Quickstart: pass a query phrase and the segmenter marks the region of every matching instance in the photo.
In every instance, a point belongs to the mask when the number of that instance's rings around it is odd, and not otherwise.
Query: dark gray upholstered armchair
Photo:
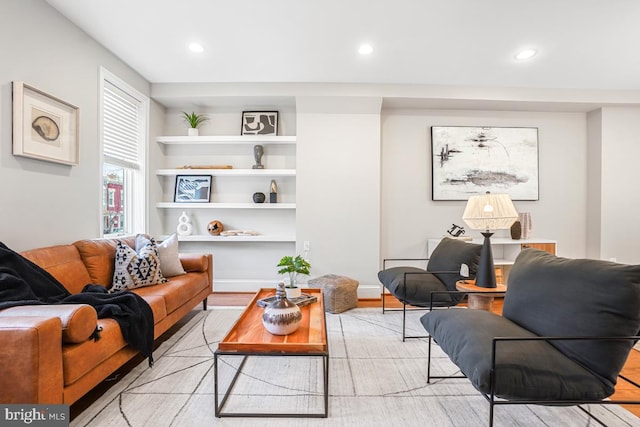
[[[407,304],[422,310],[432,307],[449,307],[454,306],[462,300],[464,294],[456,292],[456,281],[466,279],[459,274],[463,263],[469,267],[469,276],[473,278],[476,272],[482,246],[450,238],[443,238],[428,259],[384,259],[383,264],[383,270],[378,272],[378,278],[383,286],[382,293],[382,311],[403,311],[402,330],[402,337],[403,341],[408,338],[426,338],[426,336],[406,336],[406,318]],[[385,307],[384,289],[386,289],[402,303],[402,309],[389,309]],[[427,262],[426,269],[407,266],[391,267],[387,269],[387,264],[407,261],[422,261]]]
[[[619,264],[598,260],[566,259],[535,249],[525,249],[518,256],[510,272],[502,317],[487,311],[457,309],[432,311],[422,316],[421,322],[429,334],[428,379],[449,377],[431,375],[431,347],[434,340],[490,404],[489,425],[493,423],[494,405],[514,404],[578,405],[589,403],[625,403],[640,404],[640,401],[602,401],[612,394],[619,376],[635,386],[639,385],[619,375],[631,349],[640,336],[640,266]]]

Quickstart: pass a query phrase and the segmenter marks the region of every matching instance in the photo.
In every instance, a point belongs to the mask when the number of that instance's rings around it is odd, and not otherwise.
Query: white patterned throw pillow
[[[153,238],[149,239],[139,234],[136,238],[136,251],[120,241],[117,242],[115,257],[115,268],[112,286],[109,290],[110,294],[118,291],[137,288],[167,282],[160,270],[160,259],[158,253],[156,242]]]

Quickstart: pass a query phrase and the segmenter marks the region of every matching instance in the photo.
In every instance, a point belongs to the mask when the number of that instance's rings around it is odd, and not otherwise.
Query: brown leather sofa
[[[117,322],[112,319],[98,319],[95,309],[90,305],[77,304],[69,305],[18,306],[0,311],[0,403],[72,404],[138,353],[125,342]],[[29,250],[21,254],[49,272],[72,293],[79,293],[86,284],[101,284],[107,286],[112,283],[116,239],[80,240],[76,243]],[[206,308],[206,298],[212,292],[213,264],[212,255],[180,254],[180,260],[187,274],[171,277],[167,283],[140,288],[133,290],[150,304],[154,317],[154,338],[157,338],[200,303]],[[101,327],[100,339],[96,341],[90,338],[97,325]],[[135,248],[135,238],[119,239]]]

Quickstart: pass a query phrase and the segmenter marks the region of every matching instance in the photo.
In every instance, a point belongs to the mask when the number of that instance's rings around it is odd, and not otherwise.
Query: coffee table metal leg
[[[244,356],[232,379],[230,384],[225,393],[219,405],[218,404],[218,371],[219,355],[216,351],[214,354],[214,393],[215,415],[216,417],[220,417],[224,406],[227,400],[248,357],[246,354]]]
[[[328,417],[329,392],[329,358],[328,354],[323,356],[324,362],[324,407],[325,405],[324,412],[324,418]]]
[[[215,415],[217,418],[224,417],[271,417],[280,418],[291,417],[314,418],[328,418],[329,390],[329,354],[315,354],[309,355],[291,354],[282,357],[298,357],[302,356],[307,357],[319,356],[322,358],[323,374],[324,413],[304,413],[300,414],[290,413],[224,413],[222,412],[227,400],[231,393],[245,363],[250,354],[229,354],[214,352],[214,395]],[[218,405],[218,393],[219,389],[218,384],[218,367],[219,359],[221,355],[232,356],[243,356],[242,362],[238,367],[230,384]],[[257,356],[255,353],[250,356]]]

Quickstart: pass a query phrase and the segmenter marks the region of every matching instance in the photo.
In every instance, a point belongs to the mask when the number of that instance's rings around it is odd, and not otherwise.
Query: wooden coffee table
[[[262,316],[264,309],[257,305],[258,300],[275,294],[275,289],[260,289],[227,334],[219,344],[214,354],[214,389],[215,417],[301,417],[326,418],[328,414],[328,394],[329,358],[324,305],[321,289],[304,289],[303,292],[317,297],[317,302],[301,307],[302,315],[302,321],[300,326],[294,333],[284,336],[273,335],[266,330],[262,323]],[[249,356],[314,357],[322,358],[323,368],[324,412],[320,413],[224,413],[223,409],[241,371],[246,360]],[[218,393],[218,374],[219,360],[220,356],[242,356],[243,358],[219,404]]]
[[[494,288],[490,288],[480,287],[475,285],[475,280],[461,280],[456,282],[456,290],[463,292],[468,292],[467,296],[468,298],[468,307],[471,309],[476,309],[490,311],[494,297],[503,297],[507,286],[499,284]]]

